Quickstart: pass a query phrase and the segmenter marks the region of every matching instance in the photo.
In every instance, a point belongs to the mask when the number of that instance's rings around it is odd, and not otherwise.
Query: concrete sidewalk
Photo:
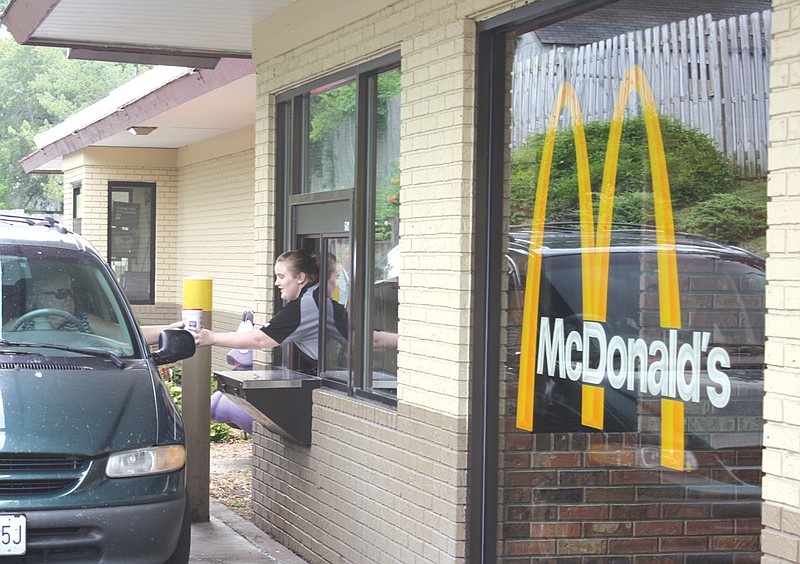
[[[299,557],[248,521],[244,519],[216,500],[210,499],[210,521],[192,524],[192,542],[190,559],[191,563],[244,564],[270,563],[291,564],[307,564],[307,562]]]
[[[273,539],[250,521],[242,517],[214,498],[210,498],[209,510],[210,518],[208,522],[196,523],[192,525],[192,533],[190,563],[241,564],[273,563],[284,564],[309,564]],[[210,474],[224,474],[234,470],[251,469],[252,457],[223,459],[211,458]]]

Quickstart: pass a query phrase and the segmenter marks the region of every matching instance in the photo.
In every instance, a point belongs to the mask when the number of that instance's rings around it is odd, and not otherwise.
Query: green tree
[[[136,65],[70,60],[65,49],[22,46],[6,34],[0,40],[0,145],[0,208],[23,208],[29,211],[60,211],[62,206],[62,180],[60,175],[25,174],[19,162],[25,156],[35,151],[34,136],[54,126],[76,112],[103,98],[114,88],[128,81],[148,68]]]

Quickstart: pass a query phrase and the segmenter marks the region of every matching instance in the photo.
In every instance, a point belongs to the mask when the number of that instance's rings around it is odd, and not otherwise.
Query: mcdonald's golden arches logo
[[[571,113],[577,162],[579,203],[584,326],[595,326],[606,321],[607,313],[610,239],[617,170],[625,108],[632,93],[638,94],[643,107],[652,177],[656,227],[660,325],[664,328],[680,330],[681,318],[673,213],[665,154],[657,109],[648,79],[639,66],[632,66],[622,79],[612,117],[604,167],[598,213],[596,220],[592,203],[588,153],[581,111],[575,90],[569,83],[563,84],[557,94],[546,133],[537,186],[532,221],[529,260],[525,294],[517,414],[517,428],[534,431],[534,382],[542,361],[537,355],[538,313],[546,207],[558,118],[565,109]],[[662,396],[661,465],[680,470],[684,469],[684,403]],[[584,380],[582,387],[582,425],[592,428],[603,429],[604,388]]]

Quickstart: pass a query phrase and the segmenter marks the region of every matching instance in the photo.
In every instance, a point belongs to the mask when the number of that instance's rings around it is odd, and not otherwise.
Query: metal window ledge
[[[311,445],[312,395],[313,390],[321,386],[321,380],[317,377],[283,368],[263,369],[265,370],[215,372],[219,389],[237,405],[267,429],[288,439],[304,445]]]

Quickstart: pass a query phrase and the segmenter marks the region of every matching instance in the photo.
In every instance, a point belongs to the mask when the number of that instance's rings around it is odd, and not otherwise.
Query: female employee
[[[300,352],[300,365],[296,369],[316,374],[319,341],[318,328],[320,315],[319,302],[319,268],[318,255],[304,250],[291,250],[279,256],[275,264],[275,286],[280,289],[282,299],[288,302],[268,323],[256,330],[218,333],[203,328],[195,334],[196,346],[215,345],[239,349],[265,349],[294,344]],[[341,304],[328,298],[326,316],[328,327],[327,335],[335,339],[341,344],[345,344],[348,330],[347,312]]]

